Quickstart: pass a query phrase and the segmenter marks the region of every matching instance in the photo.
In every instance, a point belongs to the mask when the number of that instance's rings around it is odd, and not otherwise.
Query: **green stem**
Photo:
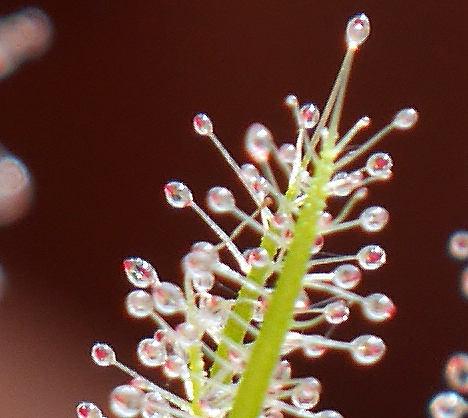
[[[298,217],[294,232],[294,237],[286,257],[274,291],[270,300],[259,335],[255,341],[245,370],[237,392],[229,418],[256,418],[260,413],[271,377],[280,355],[280,349],[293,317],[294,304],[302,285],[302,279],[307,270],[307,263],[310,258],[310,249],[319,232],[318,225],[321,214],[326,205],[326,186],[333,172],[333,156],[326,147],[322,153],[321,158],[317,163],[316,168],[306,201]]]

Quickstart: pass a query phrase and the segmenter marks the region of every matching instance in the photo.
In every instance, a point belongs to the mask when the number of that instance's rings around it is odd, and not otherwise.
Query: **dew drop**
[[[468,355],[465,353],[458,353],[451,356],[448,361],[445,367],[445,375],[448,385],[453,389],[459,392],[464,394],[468,394]]]
[[[391,170],[393,166],[393,162],[389,154],[380,152],[370,155],[366,163],[366,170],[369,176],[376,177],[383,179],[388,179],[391,175]]]
[[[207,242],[198,242],[192,245],[191,251],[182,259],[182,264],[183,268],[186,273],[192,273],[211,272],[216,264],[219,262],[219,256],[217,251],[213,245]]]
[[[386,295],[378,293],[374,293],[364,298],[361,303],[362,305],[363,312],[366,318],[374,322],[379,322],[384,321],[390,318],[394,315],[396,311],[396,307],[393,303]]]
[[[263,268],[267,266],[271,261],[267,251],[263,248],[259,247],[257,248],[249,249],[243,252],[244,257],[248,264],[254,268]]]
[[[91,352],[91,356],[95,363],[100,366],[109,366],[115,363],[116,359],[114,350],[107,344],[103,343],[95,343],[92,348]]]
[[[302,345],[304,354],[306,357],[313,358],[317,358],[322,356],[326,352],[327,348],[326,342],[326,338],[321,335],[308,335],[304,336],[304,340]]]
[[[368,270],[374,270],[382,266],[386,261],[386,254],[384,250],[380,246],[374,245],[369,245],[362,248],[358,253],[356,257],[359,264],[363,269]]]
[[[235,207],[235,200],[233,195],[231,191],[224,187],[217,186],[212,188],[208,191],[207,198],[207,202],[208,206],[213,212],[220,213],[224,213],[232,211]]]
[[[460,278],[460,290],[463,297],[468,298],[468,267],[465,267],[462,272]]]
[[[299,115],[299,119],[301,127],[308,129],[310,129],[316,126],[320,118],[320,112],[314,104],[310,103],[304,105],[300,108]]]
[[[387,210],[381,207],[377,206],[371,206],[363,211],[360,216],[359,220],[363,229],[368,232],[375,232],[379,231],[383,229],[387,223],[389,219],[389,214]]]
[[[193,119],[193,126],[196,133],[203,136],[208,136],[212,134],[213,132],[213,127],[211,119],[205,114],[204,113],[200,113],[196,115],[195,115]]]
[[[170,418],[172,417],[169,412],[170,407],[169,403],[158,393],[153,391],[145,394],[141,401],[141,414],[143,418]]]
[[[320,382],[316,379],[312,377],[304,379],[298,384],[293,388],[291,395],[291,402],[297,407],[301,409],[310,409],[314,407],[318,402],[320,398],[321,386]]]
[[[175,335],[174,337],[179,345],[186,348],[193,344],[197,341],[199,337],[199,333],[195,327],[191,324],[187,322],[183,322],[178,324],[175,330]]]
[[[150,294],[142,290],[136,290],[129,293],[126,298],[126,309],[129,314],[133,317],[138,318],[142,318],[146,317],[152,313],[153,305],[152,298]]]
[[[305,336],[296,332],[289,331],[286,335],[281,349],[281,355],[285,355],[293,351],[302,347],[303,343],[303,338],[305,338]]]
[[[468,258],[468,231],[458,231],[453,233],[449,239],[448,244],[448,251],[451,256],[455,259],[459,260],[463,260]]]
[[[151,338],[147,338],[140,341],[137,348],[137,355],[141,363],[146,366],[151,367],[156,367],[162,365],[166,359],[167,355],[164,343],[155,339]]]
[[[328,184],[328,188],[333,195],[342,197],[350,194],[352,190],[359,186],[361,178],[353,173],[348,174],[347,172],[342,171],[336,173],[331,179]]]
[[[344,264],[339,266],[334,270],[333,283],[340,288],[348,290],[353,288],[360,282],[361,278],[361,271],[355,266],[351,264]]]
[[[130,385],[122,385],[117,387],[111,392],[110,397],[110,407],[114,414],[122,418],[130,418],[135,417],[139,414],[141,406],[141,402],[144,395],[144,392]]]
[[[289,143],[285,143],[280,146],[280,147],[278,151],[278,154],[281,161],[287,164],[293,165],[292,164],[294,163],[296,156],[296,149],[294,145]]]
[[[247,130],[245,137],[245,143],[246,151],[254,161],[261,163],[267,161],[273,144],[273,140],[272,135],[268,129],[263,125],[259,123],[253,123]]]
[[[95,404],[87,402],[80,402],[82,403],[78,404],[76,409],[77,415],[78,418],[102,418],[102,413],[101,411]]]
[[[295,95],[291,94],[290,94],[285,97],[284,101],[287,106],[291,108],[297,108],[299,107],[299,103],[297,98]]]
[[[331,324],[338,324],[342,323],[348,319],[350,312],[349,308],[343,300],[332,302],[326,305],[323,312],[326,321]]]
[[[123,268],[129,282],[135,286],[141,288],[145,288],[156,283],[159,283],[159,279],[156,271],[152,265],[146,261],[138,257],[133,257],[123,260]]]
[[[164,187],[164,191],[167,202],[172,206],[176,208],[183,208],[189,206],[193,203],[193,197],[191,192],[189,188],[183,183],[174,181],[167,183]]]
[[[324,243],[324,239],[323,235],[317,235],[311,249],[311,254],[317,254],[323,247]]]
[[[346,41],[349,47],[354,49],[361,45],[368,37],[370,33],[370,23],[368,17],[364,14],[359,14],[349,20],[346,30]]]
[[[212,289],[215,282],[215,277],[211,272],[205,271],[199,272],[191,272],[190,276],[193,288],[198,293],[202,293],[207,292]]]
[[[282,412],[279,408],[269,407],[267,408],[266,408],[260,416],[262,418],[284,418],[284,416]]]
[[[171,315],[177,312],[183,311],[187,308],[187,304],[180,288],[177,286],[169,282],[163,282],[159,285],[154,287],[152,295],[154,305],[157,311],[164,315]]]
[[[350,351],[353,358],[357,363],[364,365],[368,365],[373,364],[380,360],[384,353],[385,353],[386,347],[382,339],[373,335],[363,335],[354,339],[350,344]]]
[[[399,111],[395,116],[392,123],[395,128],[401,130],[405,130],[409,129],[414,126],[418,119],[418,113],[415,109],[411,108],[406,108]]]
[[[169,355],[165,361],[163,367],[163,371],[167,377],[172,379],[175,378],[185,378],[188,373],[188,368],[186,363],[180,356],[176,355]]]
[[[465,413],[467,409],[467,405],[465,400],[456,392],[447,391],[436,394],[429,404],[429,410],[433,418],[461,418]]]

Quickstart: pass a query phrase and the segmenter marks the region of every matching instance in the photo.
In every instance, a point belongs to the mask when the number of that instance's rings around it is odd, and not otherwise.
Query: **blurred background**
[[[369,134],[386,124],[401,107],[413,106],[420,111],[420,121],[413,131],[393,134],[377,147],[393,155],[395,176],[390,183],[373,186],[367,203],[385,206],[391,214],[391,224],[378,236],[341,235],[330,250],[355,252],[363,242],[377,242],[387,250],[389,262],[376,273],[366,274],[359,293],[381,292],[389,295],[399,308],[391,323],[367,324],[358,313],[336,336],[348,340],[360,333],[376,333],[389,345],[385,358],[373,368],[357,367],[344,353],[329,354],[317,362],[298,364],[298,374],[312,373],[321,380],[325,391],[318,409],[336,409],[346,417],[424,416],[428,400],[444,386],[440,371],[448,355],[455,350],[468,350],[466,331],[468,304],[458,293],[458,275],[464,265],[447,258],[446,241],[453,230],[468,228],[468,149],[466,145],[467,93],[468,2],[458,0],[443,3],[412,0],[319,2],[298,0],[216,2],[212,1],[169,2],[156,0],[124,2],[38,0],[34,3],[4,0],[0,5],[0,15],[8,15],[33,5],[49,16],[53,26],[49,52],[21,67],[0,82],[0,139],[3,146],[23,161],[32,176],[33,204],[25,217],[0,229],[0,262],[5,276],[0,304],[0,417],[74,417],[77,401],[93,400],[107,412],[107,393],[127,378],[117,371],[95,367],[88,355],[94,341],[111,342],[122,362],[138,368],[134,353],[138,340],[151,334],[151,324],[126,317],[122,303],[129,287],[120,268],[123,257],[137,255],[147,259],[156,267],[162,280],[180,281],[179,260],[195,240],[213,238],[191,211],[176,211],[166,205],[161,187],[174,178],[186,181],[201,202],[208,187],[220,184],[240,190],[235,179],[208,142],[192,133],[191,118],[201,110],[212,116],[217,134],[238,161],[246,161],[242,147],[244,131],[252,121],[266,123],[279,143],[293,141],[295,126],[282,101],[288,92],[296,94],[301,102],[315,102],[322,110],[344,52],[344,28],[350,16],[363,11],[371,18],[371,35],[356,57],[344,111],[343,131],[365,113],[373,119]]]

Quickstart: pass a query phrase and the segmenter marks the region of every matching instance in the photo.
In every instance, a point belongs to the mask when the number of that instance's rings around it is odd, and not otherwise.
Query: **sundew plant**
[[[288,361],[288,355],[296,350],[311,359],[319,358],[329,350],[346,351],[357,364],[371,365],[379,361],[387,349],[382,339],[373,335],[358,335],[350,342],[332,338],[332,331],[358,311],[368,320],[379,322],[392,318],[396,306],[386,295],[378,293],[362,296],[354,291],[365,271],[378,269],[387,261],[384,249],[374,243],[351,249],[349,254],[337,255],[323,252],[322,248],[328,236],[357,228],[370,232],[380,231],[390,218],[387,210],[378,206],[366,207],[356,219],[351,219],[355,207],[367,196],[367,186],[390,179],[392,175],[392,159],[387,153],[370,151],[374,145],[393,130],[407,130],[417,122],[418,114],[413,108],[406,108],[396,112],[390,123],[364,141],[356,139],[370,123],[370,117],[362,116],[343,136],[338,131],[353,57],[370,33],[370,24],[366,15],[360,13],[348,22],[345,35],[347,50],[325,108],[321,111],[312,103],[300,104],[296,96],[288,95],[285,100],[297,125],[296,141],[277,147],[269,130],[259,122],[249,126],[245,136],[245,149],[252,162],[239,166],[215,135],[212,122],[206,114],[197,114],[192,121],[195,132],[211,141],[228,164],[254,204],[256,209],[250,214],[239,208],[232,192],[223,186],[212,187],[207,194],[207,207],[211,213],[231,216],[238,221],[235,229],[226,231],[200,206],[187,185],[179,181],[170,181],[163,187],[167,202],[175,208],[195,211],[217,237],[216,242],[196,242],[182,259],[183,287],[159,279],[157,272],[148,261],[134,256],[123,261],[126,277],[136,288],[126,298],[126,309],[132,317],[149,319],[155,323],[154,334],[139,341],[136,354],[144,366],[157,369],[174,384],[158,384],[118,361],[112,347],[100,341],[92,347],[91,356],[99,366],[115,366],[130,377],[130,381],[113,389],[110,395],[110,409],[116,417],[213,418],[281,418],[285,415],[307,418],[323,418],[342,417],[337,411],[316,409],[321,393],[321,384],[315,376],[300,377]],[[103,414],[97,405],[82,401],[77,407],[77,418],[102,418]],[[247,233],[260,237],[256,248],[240,248],[238,237]]]

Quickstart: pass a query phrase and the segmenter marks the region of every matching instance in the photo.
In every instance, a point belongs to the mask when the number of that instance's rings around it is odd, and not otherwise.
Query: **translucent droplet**
[[[343,289],[347,289],[348,290],[353,288],[360,282],[361,278],[361,271],[355,266],[351,264],[344,264],[339,266],[334,270],[333,283],[337,286]]]
[[[335,173],[328,184],[328,189],[333,195],[342,197],[350,194],[352,190],[359,186],[361,179],[354,175],[343,171]]]
[[[95,404],[87,402],[82,402],[77,406],[76,410],[78,418],[102,418],[102,413],[101,411]]]
[[[159,282],[159,279],[156,271],[152,265],[146,261],[138,257],[132,257],[124,260],[123,263],[123,268],[129,282],[135,286],[141,288],[145,288]]]
[[[175,334],[174,338],[176,339],[177,344],[185,348],[186,348],[194,344],[199,338],[199,333],[195,327],[191,324],[186,322],[181,322],[183,323],[178,324],[175,330]]]
[[[468,258],[468,231],[458,231],[453,233],[449,239],[448,244],[448,251],[451,256],[455,259],[459,260],[463,260]]]
[[[309,308],[311,304],[310,299],[307,293],[304,289],[301,289],[296,300],[294,305],[294,309],[295,313],[299,313],[303,312]]]
[[[183,208],[192,205],[193,201],[193,197],[191,192],[189,188],[184,184],[180,182],[168,182],[164,187],[164,191],[166,198],[167,202],[172,206],[176,208]]]
[[[398,129],[405,130],[409,129],[414,126],[418,119],[418,113],[415,109],[411,108],[406,108],[399,111],[395,116],[393,120],[393,126]]]
[[[259,247],[255,248],[246,250],[243,254],[247,263],[251,266],[255,268],[263,268],[267,266],[271,261],[267,251],[263,248]]]
[[[384,321],[395,315],[396,309],[395,305],[393,303],[386,295],[378,293],[374,293],[364,298],[361,303],[364,315],[368,319],[375,322],[379,322]]]
[[[273,140],[272,135],[268,129],[263,125],[259,123],[253,123],[247,130],[245,137],[245,144],[246,150],[253,160],[260,163],[268,160],[271,149],[273,144]]]
[[[299,111],[300,123],[301,126],[307,129],[310,129],[316,126],[320,118],[320,112],[314,104],[310,103],[302,106]]]
[[[391,175],[391,170],[393,166],[393,162],[389,154],[385,153],[378,152],[371,155],[368,159],[366,163],[366,170],[369,176],[376,177],[383,179],[388,179]]]
[[[326,352],[327,348],[326,342],[326,338],[321,335],[309,335],[304,337],[303,345],[302,345],[305,356],[312,358],[317,358],[322,356]]]
[[[217,186],[212,188],[208,191],[207,198],[207,202],[208,206],[213,212],[222,213],[228,212],[232,211],[235,207],[235,200],[233,195],[231,191],[224,187]]]
[[[291,398],[292,403],[297,407],[301,409],[310,409],[314,407],[318,402],[320,398],[321,386],[320,382],[316,378],[310,377],[305,379],[294,387],[292,391]]]
[[[284,163],[293,165],[296,157],[296,149],[294,145],[289,143],[285,143],[280,146],[278,153],[279,157]]]
[[[126,309],[129,314],[133,317],[138,318],[142,318],[146,317],[151,314],[153,307],[153,303],[152,298],[150,294],[142,290],[135,290],[128,294],[126,298]]]
[[[287,106],[293,108],[297,108],[299,107],[299,103],[297,98],[294,94],[290,94],[285,97],[284,101]]]
[[[314,414],[314,418],[343,418],[343,416],[339,413],[333,410],[324,410]]]
[[[464,394],[468,394],[468,355],[465,353],[458,353],[451,356],[448,361],[445,367],[445,375],[448,385],[453,389],[459,392]]]
[[[180,356],[176,355],[169,355],[165,361],[163,367],[163,371],[168,378],[183,378],[187,377],[188,372],[188,368],[186,363]]]
[[[108,345],[104,343],[95,343],[92,348],[91,352],[91,356],[95,363],[100,366],[109,366],[115,363],[116,359],[114,350]]]
[[[229,314],[230,308],[222,297],[218,296],[214,296],[208,293],[200,294],[199,299],[199,305],[200,323],[204,323],[207,329],[208,329],[212,332],[216,332],[222,328],[227,320]]]
[[[282,412],[279,408],[271,407],[267,407],[260,416],[262,418],[284,418],[284,416]]]
[[[190,277],[194,290],[198,293],[202,293],[207,292],[212,289],[215,282],[215,276],[210,272],[204,271],[199,272],[194,272],[190,273]]]
[[[154,305],[157,311],[164,315],[171,315],[177,312],[184,311],[187,306],[185,299],[179,287],[169,282],[163,282],[159,285],[154,287],[152,295]]]
[[[183,258],[182,263],[183,268],[185,272],[190,273],[194,273],[211,272],[216,265],[219,261],[219,256],[217,251],[215,247],[211,244],[207,242],[198,242],[193,245],[190,252]]]
[[[291,365],[289,361],[285,360],[281,360],[277,365],[275,370],[272,376],[272,380],[273,379],[280,382],[286,382],[291,379],[292,371]]]
[[[370,232],[374,232],[379,231],[384,228],[387,223],[389,219],[389,214],[387,210],[381,207],[377,206],[371,206],[362,212],[359,218],[362,228],[366,231]]]
[[[433,398],[429,404],[429,410],[433,418],[461,418],[464,416],[467,409],[467,405],[466,402],[458,393],[449,391],[451,392],[443,392],[439,393]]]
[[[386,261],[386,254],[384,250],[380,246],[374,245],[369,245],[362,248],[358,253],[356,258],[359,264],[363,269],[368,270],[374,270],[378,268],[383,265]]]
[[[158,393],[153,391],[145,394],[141,401],[141,414],[143,418],[172,418],[169,412],[170,408],[169,403]]]
[[[382,339],[373,335],[362,335],[353,340],[350,344],[350,351],[353,358],[357,363],[364,365],[368,365],[373,364],[380,360],[384,353],[385,353],[386,347]]]
[[[311,249],[311,254],[317,254],[322,248],[324,244],[324,239],[323,235],[319,235],[316,237]]]
[[[152,338],[147,338],[140,341],[137,348],[137,354],[140,361],[143,365],[150,367],[155,367],[159,366],[163,364],[167,357],[165,346],[162,342]]]
[[[304,336],[303,335],[296,332],[292,332],[290,331],[286,334],[281,350],[281,355],[285,355],[297,349],[302,348],[303,340]]]
[[[463,297],[468,298],[468,267],[465,267],[462,272],[460,278],[460,290]]]
[[[344,301],[340,300],[338,301],[332,302],[326,305],[323,312],[325,318],[328,323],[333,324],[339,324],[347,320],[350,312],[349,308]]]
[[[349,20],[346,30],[346,40],[348,47],[352,48],[356,48],[362,44],[366,40],[370,33],[370,23],[368,17],[364,14],[359,14]]]
[[[213,132],[213,127],[211,119],[205,114],[204,113],[200,113],[196,115],[195,115],[193,119],[193,126],[196,133],[200,135],[207,136],[211,135]]]
[[[140,414],[141,402],[144,395],[144,392],[130,385],[122,385],[117,387],[111,392],[110,397],[110,407],[113,413],[119,417],[124,418],[130,418],[135,417]]]

